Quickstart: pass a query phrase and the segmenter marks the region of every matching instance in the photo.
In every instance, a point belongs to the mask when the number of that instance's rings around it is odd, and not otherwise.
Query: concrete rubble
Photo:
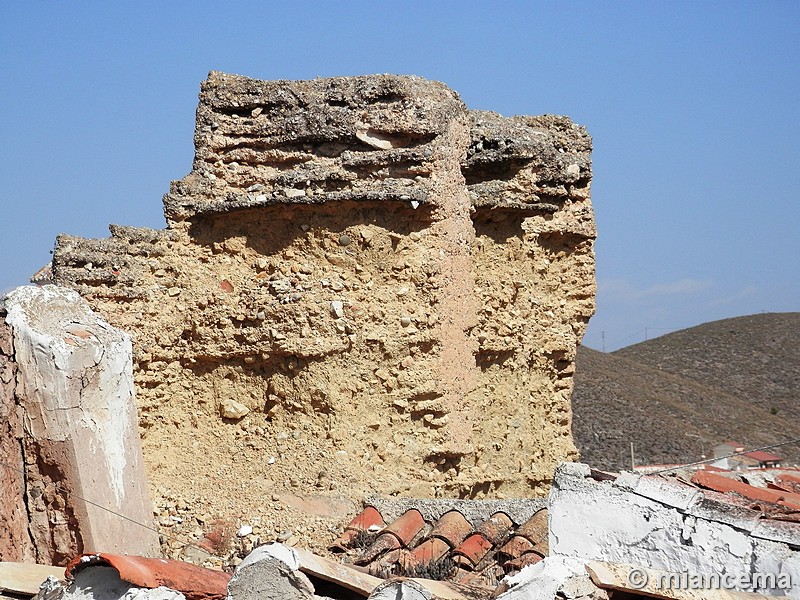
[[[550,520],[550,553],[556,556],[638,565],[673,573],[709,574],[730,572],[745,575],[760,573],[782,575],[793,583],[789,595],[800,599],[800,522],[786,520],[764,519],[757,504],[734,504],[731,497],[664,478],[624,473],[611,480],[595,480],[588,464],[564,463],[557,470],[549,500]],[[783,595],[782,589],[755,589],[765,593]]]
[[[552,600],[559,598],[570,600],[584,599],[607,600],[608,594],[593,584],[585,568],[585,561],[563,557],[547,557],[543,561],[525,568],[517,574],[506,578],[498,589],[497,598],[501,600]]]
[[[50,600],[186,600],[185,596],[179,592],[163,586],[152,589],[139,587],[121,579],[117,570],[108,566],[97,566],[90,569],[85,569],[79,572],[58,598],[54,598],[51,592]]]
[[[315,597],[313,584],[309,580],[300,570],[299,556],[291,548],[276,544],[263,546],[253,551],[237,568],[228,586],[228,600],[307,600]]]

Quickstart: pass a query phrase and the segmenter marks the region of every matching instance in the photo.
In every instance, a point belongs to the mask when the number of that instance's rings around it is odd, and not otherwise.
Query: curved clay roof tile
[[[162,586],[181,592],[189,600],[223,600],[227,594],[227,585],[231,576],[223,572],[204,568],[185,562],[173,560],[101,553],[96,554],[84,554],[73,559],[65,568],[66,577],[71,578],[82,569],[96,565],[108,565],[117,570],[121,579],[138,587],[153,589]]]

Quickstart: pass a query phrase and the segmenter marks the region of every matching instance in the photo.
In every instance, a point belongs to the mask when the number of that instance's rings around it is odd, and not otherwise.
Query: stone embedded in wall
[[[585,130],[564,117],[505,117],[485,111],[471,111],[443,84],[414,77],[388,75],[294,81],[262,81],[212,72],[201,88],[192,173],[172,185],[163,202],[168,226],[162,231],[112,226],[109,240],[59,236],[53,262],[55,281],[78,291],[114,325],[132,333],[145,456],[159,483],[197,496],[215,488],[211,474],[241,451],[234,468],[240,478],[307,489],[342,490],[356,496],[372,491],[405,495],[478,497],[544,494],[557,461],[577,457],[571,438],[570,400],[575,349],[594,310],[594,219],[589,199],[591,141]],[[234,428],[218,426],[225,403],[232,400],[251,410]],[[169,440],[170,458],[164,459],[163,440]],[[256,439],[241,446],[240,432]]]
[[[136,420],[130,338],[98,317],[74,291],[53,286],[17,288],[5,297],[6,323],[11,328],[16,375],[13,396],[18,417],[10,432],[23,457],[24,491],[15,499],[24,501],[26,531],[39,563],[60,564],[82,551],[114,551],[148,555],[157,551],[158,541],[154,531]],[[10,403],[4,394],[4,407]],[[1,354],[7,355],[6,343]]]

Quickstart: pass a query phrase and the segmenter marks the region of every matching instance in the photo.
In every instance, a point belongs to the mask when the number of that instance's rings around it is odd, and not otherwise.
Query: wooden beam
[[[690,585],[681,586],[675,578],[678,574],[621,563],[590,561],[585,567],[594,584],[602,589],[621,591],[659,599],[674,600],[766,600],[774,597],[756,593],[714,588],[700,589],[691,589]],[[672,585],[662,585],[662,582],[673,582]]]
[[[64,568],[36,564],[8,562],[0,562],[0,592],[28,595],[34,595],[38,593],[40,584],[51,575],[60,580],[64,580]]]

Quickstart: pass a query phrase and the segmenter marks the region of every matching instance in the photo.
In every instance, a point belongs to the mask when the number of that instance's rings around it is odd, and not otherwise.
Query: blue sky
[[[600,233],[597,243],[598,310],[583,341],[590,347],[609,350],[700,322],[752,313],[800,310],[800,191],[800,3],[796,2],[262,2],[93,2],[45,0],[0,0],[0,104],[1,292],[23,283],[48,259],[58,232],[91,237],[106,236],[108,222],[162,228],[161,195],[190,169],[195,106],[200,83],[212,69],[266,79],[292,79],[376,73],[414,74],[446,82],[472,108],[495,110],[505,115],[564,113],[586,126],[594,139],[593,199]]]

